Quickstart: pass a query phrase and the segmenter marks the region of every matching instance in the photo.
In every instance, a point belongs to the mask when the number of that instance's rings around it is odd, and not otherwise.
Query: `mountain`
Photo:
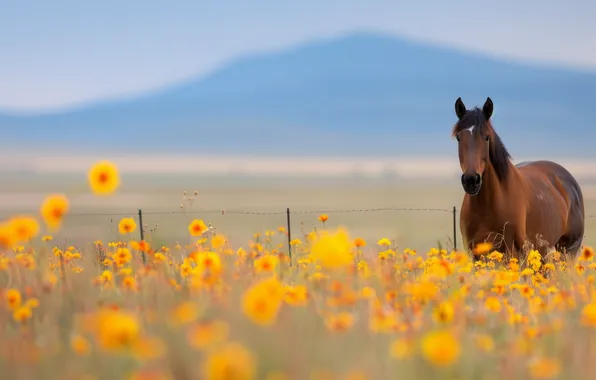
[[[415,42],[392,36],[369,33],[353,33],[335,38],[315,41],[280,51],[240,58],[207,76],[174,85],[134,98],[97,103],[65,111],[32,115],[0,114],[1,146],[42,146],[147,151],[282,154],[368,154],[419,155],[454,154],[454,143],[450,139],[450,129],[455,121],[454,101],[460,95],[468,107],[482,104],[488,95],[495,103],[493,124],[514,155],[582,156],[593,155],[591,146],[596,134],[593,122],[596,118],[596,72],[591,72],[500,60],[493,57]]]

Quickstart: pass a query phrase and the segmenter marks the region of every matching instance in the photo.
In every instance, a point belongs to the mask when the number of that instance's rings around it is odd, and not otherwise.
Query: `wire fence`
[[[301,216],[318,215],[328,214],[326,215],[361,213],[403,212],[432,213],[442,213],[450,217],[449,227],[449,233],[454,249],[457,249],[458,238],[457,221],[457,208],[427,208],[405,207],[378,207],[376,208],[328,209],[308,210],[292,210],[288,207],[284,210],[264,211],[256,211],[233,209],[198,209],[170,211],[146,211],[139,209],[133,212],[89,213],[69,213],[67,217],[72,223],[77,224],[77,218],[86,217],[107,217],[114,229],[118,219],[125,217],[135,217],[137,221],[140,240],[145,240],[145,235],[156,225],[166,217],[171,216],[184,216],[194,219],[207,219],[207,215],[218,215],[224,218],[229,215],[262,216],[274,216],[279,226],[285,226],[287,238],[287,248],[290,259],[292,255],[292,234],[302,230],[302,223]]]
[[[301,216],[310,215],[364,213],[393,212],[421,212],[450,214],[450,237],[453,249],[457,249],[458,239],[458,226],[457,209],[454,205],[452,208],[432,208],[398,207],[361,208],[343,209],[297,210],[290,209],[271,211],[256,211],[233,209],[183,209],[175,211],[144,211],[140,209],[130,212],[101,212],[69,213],[67,217],[71,222],[77,223],[77,219],[83,217],[108,217],[110,224],[115,225],[119,218],[126,217],[136,217],[137,221],[140,240],[145,240],[145,234],[150,231],[151,223],[157,224],[162,216],[183,216],[200,219],[207,215],[220,215],[224,217],[228,215],[267,216],[277,216],[279,225],[284,225],[286,230],[288,255],[292,257],[292,234],[297,227],[293,225],[293,221]],[[595,219],[596,215],[586,215],[584,219]],[[302,221],[299,226],[302,230]]]

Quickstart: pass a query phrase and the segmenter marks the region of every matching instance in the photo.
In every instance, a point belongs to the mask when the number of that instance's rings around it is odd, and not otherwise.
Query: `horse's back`
[[[544,161],[529,161],[520,163],[515,165],[531,186],[532,190],[536,190],[544,196],[544,191],[550,190],[553,194],[558,193],[564,199],[566,212],[565,230],[558,243],[559,246],[566,249],[570,253],[575,254],[580,247],[584,232],[585,215],[583,195],[579,184],[570,172],[561,165],[551,161]]]
[[[519,163],[514,166],[529,180],[547,181],[557,189],[565,193],[564,196],[569,202],[570,207],[575,206],[580,207],[583,215],[583,195],[579,184],[572,174],[560,164],[551,161],[543,160],[538,161],[527,161]]]

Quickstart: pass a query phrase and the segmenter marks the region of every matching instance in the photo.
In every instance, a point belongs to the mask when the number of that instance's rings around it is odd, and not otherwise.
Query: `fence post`
[[[142,216],[142,209],[139,209],[138,212],[139,228],[141,241],[144,241],[144,228]],[[141,251],[142,259],[144,264],[146,264],[146,260],[145,253],[144,251]]]
[[[453,234],[454,250],[457,250],[457,229],[456,216],[457,210],[455,206],[453,206]]]
[[[288,252],[290,260],[290,266],[292,266],[292,257],[291,238],[291,221],[290,210],[288,207],[286,211],[287,221],[287,234],[288,248]]]

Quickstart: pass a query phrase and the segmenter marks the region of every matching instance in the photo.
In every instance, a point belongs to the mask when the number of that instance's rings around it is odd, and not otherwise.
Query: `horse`
[[[538,250],[543,258],[552,249],[575,258],[582,245],[585,216],[583,194],[577,181],[564,167],[550,160],[528,161],[513,165],[510,154],[492,126],[491,120],[494,104],[488,96],[481,110],[478,106],[468,111],[460,96],[455,103],[455,112],[458,119],[452,129],[452,137],[457,140],[460,167],[462,171],[461,184],[465,193],[460,212],[460,230],[465,248],[474,250],[478,243],[491,243],[493,248],[511,258],[521,259],[520,254],[529,248]]]

